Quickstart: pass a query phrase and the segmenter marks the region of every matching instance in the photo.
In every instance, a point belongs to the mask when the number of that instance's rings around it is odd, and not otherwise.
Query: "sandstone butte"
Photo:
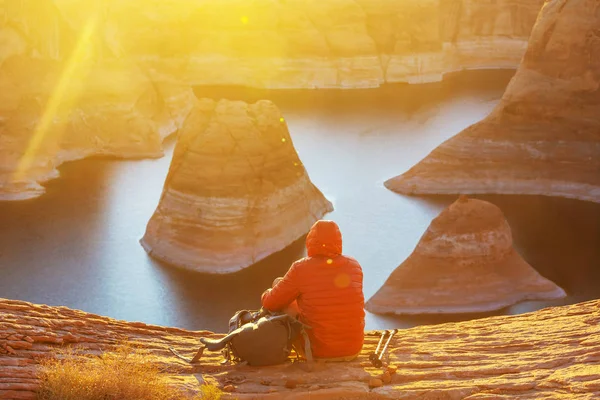
[[[565,292],[552,282],[543,277],[520,256],[513,247],[511,230],[501,210],[491,203],[462,196],[434,219],[412,253],[390,276],[382,287],[367,303],[365,308],[374,313],[405,314],[434,314],[484,312],[498,310],[525,300],[548,300],[566,297]]]
[[[380,387],[369,389],[369,381],[383,372],[371,366],[367,356],[375,350],[378,340],[374,332],[367,332],[363,350],[356,361],[337,364],[316,364],[312,371],[297,363],[263,368],[220,364],[222,358],[218,352],[206,352],[200,364],[190,365],[173,356],[167,348],[172,346],[184,355],[193,355],[202,336],[221,337],[205,331],[192,331],[116,320],[62,307],[52,307],[11,300],[0,300],[0,399],[34,399],[38,381],[36,377],[37,361],[66,346],[76,346],[85,354],[95,354],[111,350],[115,344],[125,342],[149,351],[148,359],[162,365],[174,386],[197,392],[199,384],[206,383],[234,390],[224,395],[224,399],[332,399],[416,399],[423,400],[446,399],[482,400],[497,399],[596,399],[600,394],[600,301],[550,308],[526,314],[486,318],[464,322],[425,326],[399,331],[390,343],[387,363],[397,369],[390,382]]]
[[[510,83],[500,103],[489,116],[443,143],[407,172],[386,182],[386,186],[393,191],[406,194],[485,193],[543,195],[557,196],[600,202],[600,56],[600,2],[591,0],[553,0],[546,3],[532,32],[528,49],[516,74]]]
[[[169,171],[158,207],[150,220],[141,243],[150,255],[171,264],[196,271],[216,274],[236,272],[251,265],[271,254],[284,248],[308,232],[313,223],[332,210],[332,205],[312,183],[294,148],[285,120],[273,102],[263,100],[253,104],[237,101],[200,99],[192,110],[180,131]]]

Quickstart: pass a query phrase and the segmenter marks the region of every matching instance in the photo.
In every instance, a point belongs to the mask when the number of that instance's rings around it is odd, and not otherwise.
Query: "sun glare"
[[[87,21],[73,49],[55,86],[32,136],[23,155],[20,160],[15,172],[15,180],[20,180],[27,172],[32,165],[39,151],[62,104],[66,98],[67,94],[71,94],[73,82],[83,78],[90,65],[89,59],[86,58],[86,51],[91,47],[91,41],[97,28],[99,17],[99,13],[95,13]]]

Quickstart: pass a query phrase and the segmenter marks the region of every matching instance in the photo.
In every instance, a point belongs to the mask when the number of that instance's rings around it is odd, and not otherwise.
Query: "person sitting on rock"
[[[364,315],[363,275],[361,266],[355,259],[342,255],[342,237],[338,226],[334,221],[320,220],[313,225],[306,239],[307,257],[294,262],[284,277],[275,280],[272,288],[264,292],[261,299],[263,308],[272,311],[286,311],[292,315],[297,314],[298,320],[310,327],[306,329],[310,341],[313,358],[328,361],[348,361],[354,359],[361,351],[364,339]]]

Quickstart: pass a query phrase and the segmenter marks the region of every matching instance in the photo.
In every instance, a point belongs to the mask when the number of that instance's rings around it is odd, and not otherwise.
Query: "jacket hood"
[[[307,252],[309,257],[318,256],[334,257],[342,254],[342,236],[339,227],[335,222],[327,220],[318,220],[312,227],[307,235],[306,244]]]

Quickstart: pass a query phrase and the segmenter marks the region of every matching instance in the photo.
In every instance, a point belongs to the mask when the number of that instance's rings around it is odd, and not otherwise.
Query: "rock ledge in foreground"
[[[222,358],[218,353],[206,353],[202,364],[193,367],[177,358],[168,350],[169,345],[186,355],[193,354],[201,337],[212,334],[120,321],[62,307],[51,307],[10,300],[0,299],[0,399],[34,399],[38,382],[36,378],[37,359],[65,346],[76,345],[85,353],[95,354],[111,349],[115,342],[124,341],[150,351],[152,361],[161,362],[174,386],[197,392],[202,381],[233,390],[223,399],[290,399],[294,400],[389,399],[453,399],[478,400],[494,398],[500,400],[519,399],[580,398],[591,399],[600,395],[600,300],[569,306],[550,308],[522,315],[487,318],[464,322],[420,327],[399,331],[389,345],[389,363],[397,367],[397,372],[391,376],[391,383],[369,390],[369,381],[383,372],[370,366],[368,355],[375,350],[379,337],[368,331],[364,347],[356,362],[319,365],[310,373],[296,364],[261,368],[220,365]]]

